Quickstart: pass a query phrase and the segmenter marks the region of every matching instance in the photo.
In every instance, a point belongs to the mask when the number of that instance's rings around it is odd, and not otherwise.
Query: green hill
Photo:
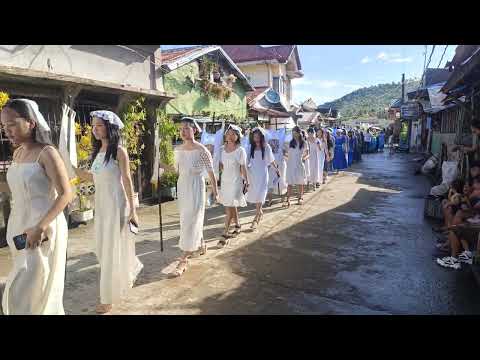
[[[389,106],[392,100],[401,98],[401,82],[395,83],[394,82],[387,84],[383,84],[362,88],[354,91],[334,101],[326,103],[321,106],[329,106],[338,109],[340,112],[342,120],[358,119],[363,118],[375,118],[384,119],[386,116],[384,109]],[[410,79],[405,81],[405,97],[407,92],[412,91],[417,89],[419,85],[419,80],[415,79]]]

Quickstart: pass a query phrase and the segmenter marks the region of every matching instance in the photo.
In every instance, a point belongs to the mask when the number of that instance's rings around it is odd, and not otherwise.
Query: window
[[[279,77],[273,77],[273,89],[278,92],[280,92],[279,89],[279,82],[280,84],[279,79],[280,81]]]

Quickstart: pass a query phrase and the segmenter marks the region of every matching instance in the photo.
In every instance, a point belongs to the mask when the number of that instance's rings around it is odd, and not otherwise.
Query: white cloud
[[[292,82],[294,88],[303,87],[310,87],[324,89],[329,89],[340,86],[342,84],[335,80],[328,80],[312,79],[303,77],[305,78],[295,79]]]
[[[370,58],[371,57],[365,56],[361,61],[362,64],[364,64],[368,63],[372,61]]]
[[[376,59],[388,63],[400,63],[411,62],[413,61],[412,57],[403,57],[403,59],[399,53],[391,53],[381,52],[377,55]]]

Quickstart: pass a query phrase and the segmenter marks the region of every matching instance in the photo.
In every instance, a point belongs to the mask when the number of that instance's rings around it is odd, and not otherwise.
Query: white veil
[[[34,101],[29,99],[15,99],[25,102],[31,106],[34,113],[36,122],[35,141],[37,142],[52,145],[51,130],[48,124],[39,110],[38,104]]]

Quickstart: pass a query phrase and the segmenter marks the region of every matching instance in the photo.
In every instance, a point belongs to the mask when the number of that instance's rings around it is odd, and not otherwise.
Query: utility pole
[[[402,83],[401,81],[402,87],[402,96],[401,100],[402,104],[404,103],[405,99],[405,75],[403,72],[402,77]]]

